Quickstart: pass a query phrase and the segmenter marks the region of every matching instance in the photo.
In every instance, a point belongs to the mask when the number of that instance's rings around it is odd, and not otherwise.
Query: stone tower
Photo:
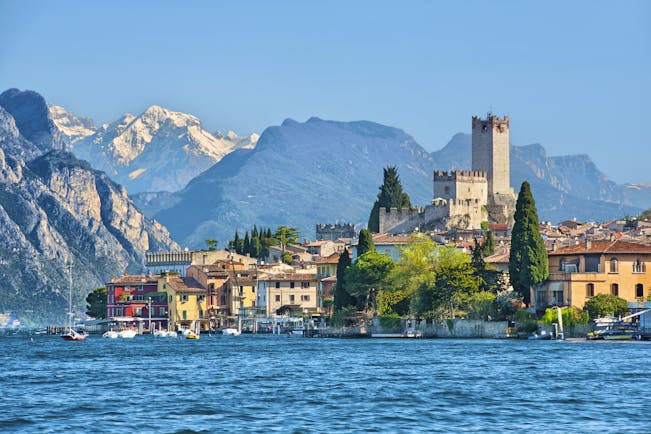
[[[509,137],[509,116],[504,116],[503,120],[489,113],[486,120],[476,116],[472,116],[472,170],[485,172],[488,180],[488,194],[489,198],[495,194],[512,194],[513,191],[510,186],[510,160]]]
[[[485,120],[476,116],[472,116],[472,170],[486,173],[488,184],[488,199],[487,210],[492,220],[501,223],[510,223],[515,206],[515,194],[510,185],[510,152],[509,129],[509,116],[504,116],[503,120],[489,112]]]

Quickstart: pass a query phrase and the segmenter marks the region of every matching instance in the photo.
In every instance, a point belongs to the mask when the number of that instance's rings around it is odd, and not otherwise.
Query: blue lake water
[[[418,340],[376,339],[348,340],[292,338],[271,336],[209,337],[196,341],[137,336],[134,340],[111,340],[93,336],[82,342],[67,342],[55,336],[0,335],[0,392],[2,397],[0,432],[448,432],[455,431],[468,432],[651,432],[651,343],[519,341],[495,340]]]

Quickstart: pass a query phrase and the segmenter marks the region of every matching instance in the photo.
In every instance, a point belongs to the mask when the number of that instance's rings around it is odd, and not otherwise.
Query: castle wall
[[[485,172],[473,171],[455,171],[451,172],[441,171],[435,171],[433,182],[434,198],[465,200],[470,199],[472,200],[477,199],[486,203],[488,198],[488,186]]]

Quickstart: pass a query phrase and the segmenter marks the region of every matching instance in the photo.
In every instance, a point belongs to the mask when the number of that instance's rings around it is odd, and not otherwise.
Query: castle
[[[433,178],[433,203],[422,209],[418,207],[407,209],[380,209],[380,233],[403,233],[410,232],[417,228],[443,228],[478,229],[484,221],[499,223],[511,223],[516,199],[514,191],[510,185],[510,170],[509,117],[505,115],[502,119],[489,113],[486,120],[476,116],[472,116],[472,171],[435,171]]]

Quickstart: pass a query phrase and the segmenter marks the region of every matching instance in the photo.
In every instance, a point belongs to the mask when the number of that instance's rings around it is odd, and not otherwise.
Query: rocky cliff
[[[42,324],[63,321],[67,303],[66,261],[73,261],[73,299],[77,312],[85,312],[85,295],[94,288],[101,285],[111,276],[126,272],[142,272],[145,252],[149,250],[179,249],[162,225],[146,218],[131,201],[124,188],[113,182],[103,173],[92,169],[88,163],[76,159],[72,154],[47,147],[47,141],[43,141],[37,146],[23,135],[20,125],[6,112],[0,112],[0,312],[11,312],[27,323]],[[32,124],[28,129],[31,137],[53,137],[57,135],[37,130]],[[29,155],[42,154],[33,159],[24,159],[26,148]],[[21,112],[21,116],[30,117],[29,113]],[[50,124],[43,123],[44,128],[50,129]]]

